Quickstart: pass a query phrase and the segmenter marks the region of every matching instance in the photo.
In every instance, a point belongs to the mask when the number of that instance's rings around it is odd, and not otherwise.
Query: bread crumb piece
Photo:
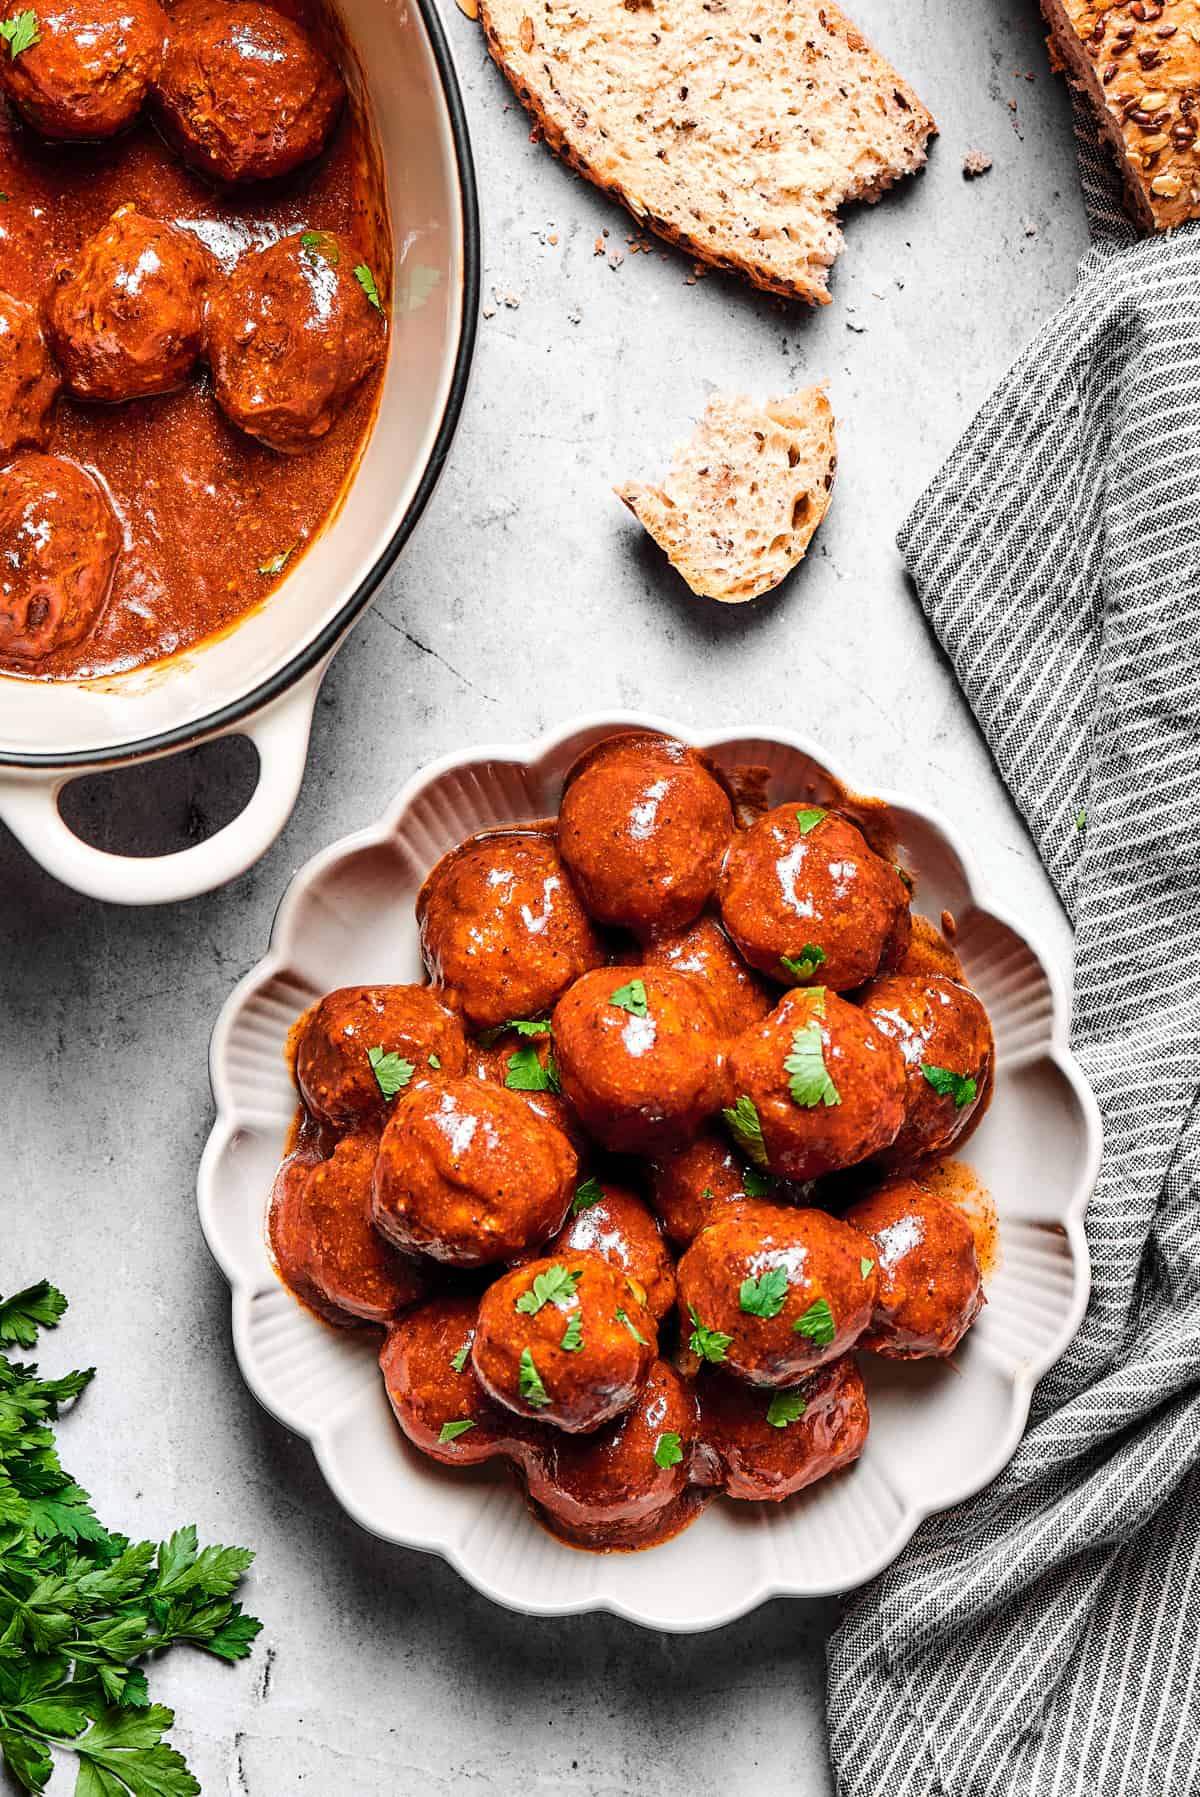
[[[1035,222],[1030,219],[1023,220],[1023,232],[1026,237],[1034,237],[1037,233],[1037,226]]]
[[[567,316],[569,324],[577,325],[581,322],[582,314],[580,309],[577,307],[571,310]]]
[[[598,237],[594,240],[593,249],[594,256],[601,256],[605,254],[606,247],[605,242],[603,237]]]
[[[979,150],[970,150],[964,158],[962,171],[965,179],[974,179],[987,173],[993,167],[992,158]]]
[[[504,306],[510,309],[518,309],[521,303],[520,297],[510,290],[501,296]]]
[[[557,232],[552,232],[547,235],[546,242],[551,246],[557,246],[559,242],[559,237]]]
[[[614,249],[608,257],[608,264],[611,269],[615,271],[619,269],[623,264],[625,258],[621,251]]]
[[[482,315],[485,320],[492,319],[495,315],[496,307],[490,303],[485,303],[482,308]]]

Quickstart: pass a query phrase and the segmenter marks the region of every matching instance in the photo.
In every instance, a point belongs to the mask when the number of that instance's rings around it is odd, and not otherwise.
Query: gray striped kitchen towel
[[[899,541],[924,606],[1075,926],[1074,1048],[1103,1108],[1107,1151],[1087,1222],[1095,1286],[1079,1336],[1036,1392],[1029,1429],[1009,1469],[980,1496],[924,1524],[898,1562],[853,1603],[829,1650],[829,1729],[838,1793],[851,1797],[1196,1797],[1200,1782],[1200,225],[1147,241],[1127,226],[1082,120],[1081,159],[1094,230],[1076,288],[983,409],[904,525]]]

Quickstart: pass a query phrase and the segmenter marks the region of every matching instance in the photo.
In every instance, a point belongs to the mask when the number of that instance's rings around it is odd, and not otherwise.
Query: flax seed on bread
[[[692,438],[676,451],[662,487],[633,482],[615,489],[697,595],[727,602],[748,601],[775,587],[803,557],[829,505],[837,461],[833,414],[823,388],[815,386],[760,407],[740,395],[713,395]]]
[[[1147,229],[1164,229],[1200,215],[1200,158],[1196,146],[1200,122],[1200,0],[1042,0],[1052,48],[1065,66],[1070,83],[1088,96],[1102,131],[1116,155],[1134,216]]]
[[[553,148],[590,180],[623,201],[640,223],[708,263],[738,272],[762,289],[814,303],[827,303],[827,273],[842,244],[837,212],[847,200],[871,200],[923,164],[934,122],[917,95],[829,0],[481,0],[480,13],[490,51]]]

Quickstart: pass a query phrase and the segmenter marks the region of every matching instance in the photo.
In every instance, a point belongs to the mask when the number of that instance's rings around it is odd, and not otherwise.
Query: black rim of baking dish
[[[0,749],[0,766],[72,770],[117,765],[184,748],[225,731],[270,704],[306,673],[312,670],[335,646],[368,603],[391,568],[422,515],[446,461],[462,413],[476,341],[481,283],[481,234],[477,189],[465,109],[449,46],[432,0],[417,0],[429,39],[449,117],[458,175],[463,227],[463,294],[462,321],[451,384],[430,457],[403,518],[372,568],[333,618],[278,671],[245,695],[202,718],[141,740],[101,749],[24,753]]]

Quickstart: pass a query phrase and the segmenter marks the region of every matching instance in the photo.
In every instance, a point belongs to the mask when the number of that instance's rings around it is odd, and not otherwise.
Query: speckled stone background
[[[858,0],[855,16],[919,89],[943,128],[927,172],[876,207],[853,213],[830,307],[809,316],[714,276],[689,285],[690,264],[671,251],[631,254],[627,216],[554,164],[486,57],[477,27],[442,0],[468,103],[484,211],[487,301],[473,387],[445,478],[399,567],[334,664],[318,706],[307,780],[292,822],[261,866],[220,894],[152,914],[97,907],[54,884],[0,831],[0,1110],[0,1287],[51,1275],[73,1303],[43,1362],[98,1364],[99,1378],[63,1431],[66,1459],[114,1526],[155,1535],[194,1518],[204,1538],[252,1543],[260,1554],[247,1599],[267,1624],[251,1665],[233,1672],[182,1654],[155,1676],[155,1692],[180,1710],[177,1733],[208,1794],[385,1797],[449,1793],[823,1793],[830,1789],[821,1701],[824,1645],[839,1605],[778,1602],[710,1637],[659,1638],[608,1618],[537,1622],[491,1608],[442,1564],[368,1540],[332,1503],[306,1449],[261,1413],[243,1388],[231,1353],[226,1289],[199,1236],[192,1181],[211,1116],[205,1058],[211,1021],[232,984],[262,952],[282,886],[311,852],[373,818],[408,775],[431,756],[488,737],[520,738],[588,707],[638,704],[687,721],[777,720],[817,736],[862,789],[883,782],[933,802],[972,838],[991,889],[1067,962],[1068,932],[962,701],[916,610],[893,547],[896,525],[979,401],[1071,283],[1085,234],[1064,92],[1049,72],[1033,0]],[[753,607],[718,609],[693,601],[610,492],[614,480],[657,472],[716,384],[764,395],[827,379],[840,424],[841,467],[834,506],[808,560],[780,591]],[[233,813],[248,780],[246,757],[221,747],[155,772],[75,789],[71,812],[98,841],[169,847]],[[994,159],[982,180],[963,180],[963,157],[976,148]],[[602,231],[622,266],[592,253]]]

